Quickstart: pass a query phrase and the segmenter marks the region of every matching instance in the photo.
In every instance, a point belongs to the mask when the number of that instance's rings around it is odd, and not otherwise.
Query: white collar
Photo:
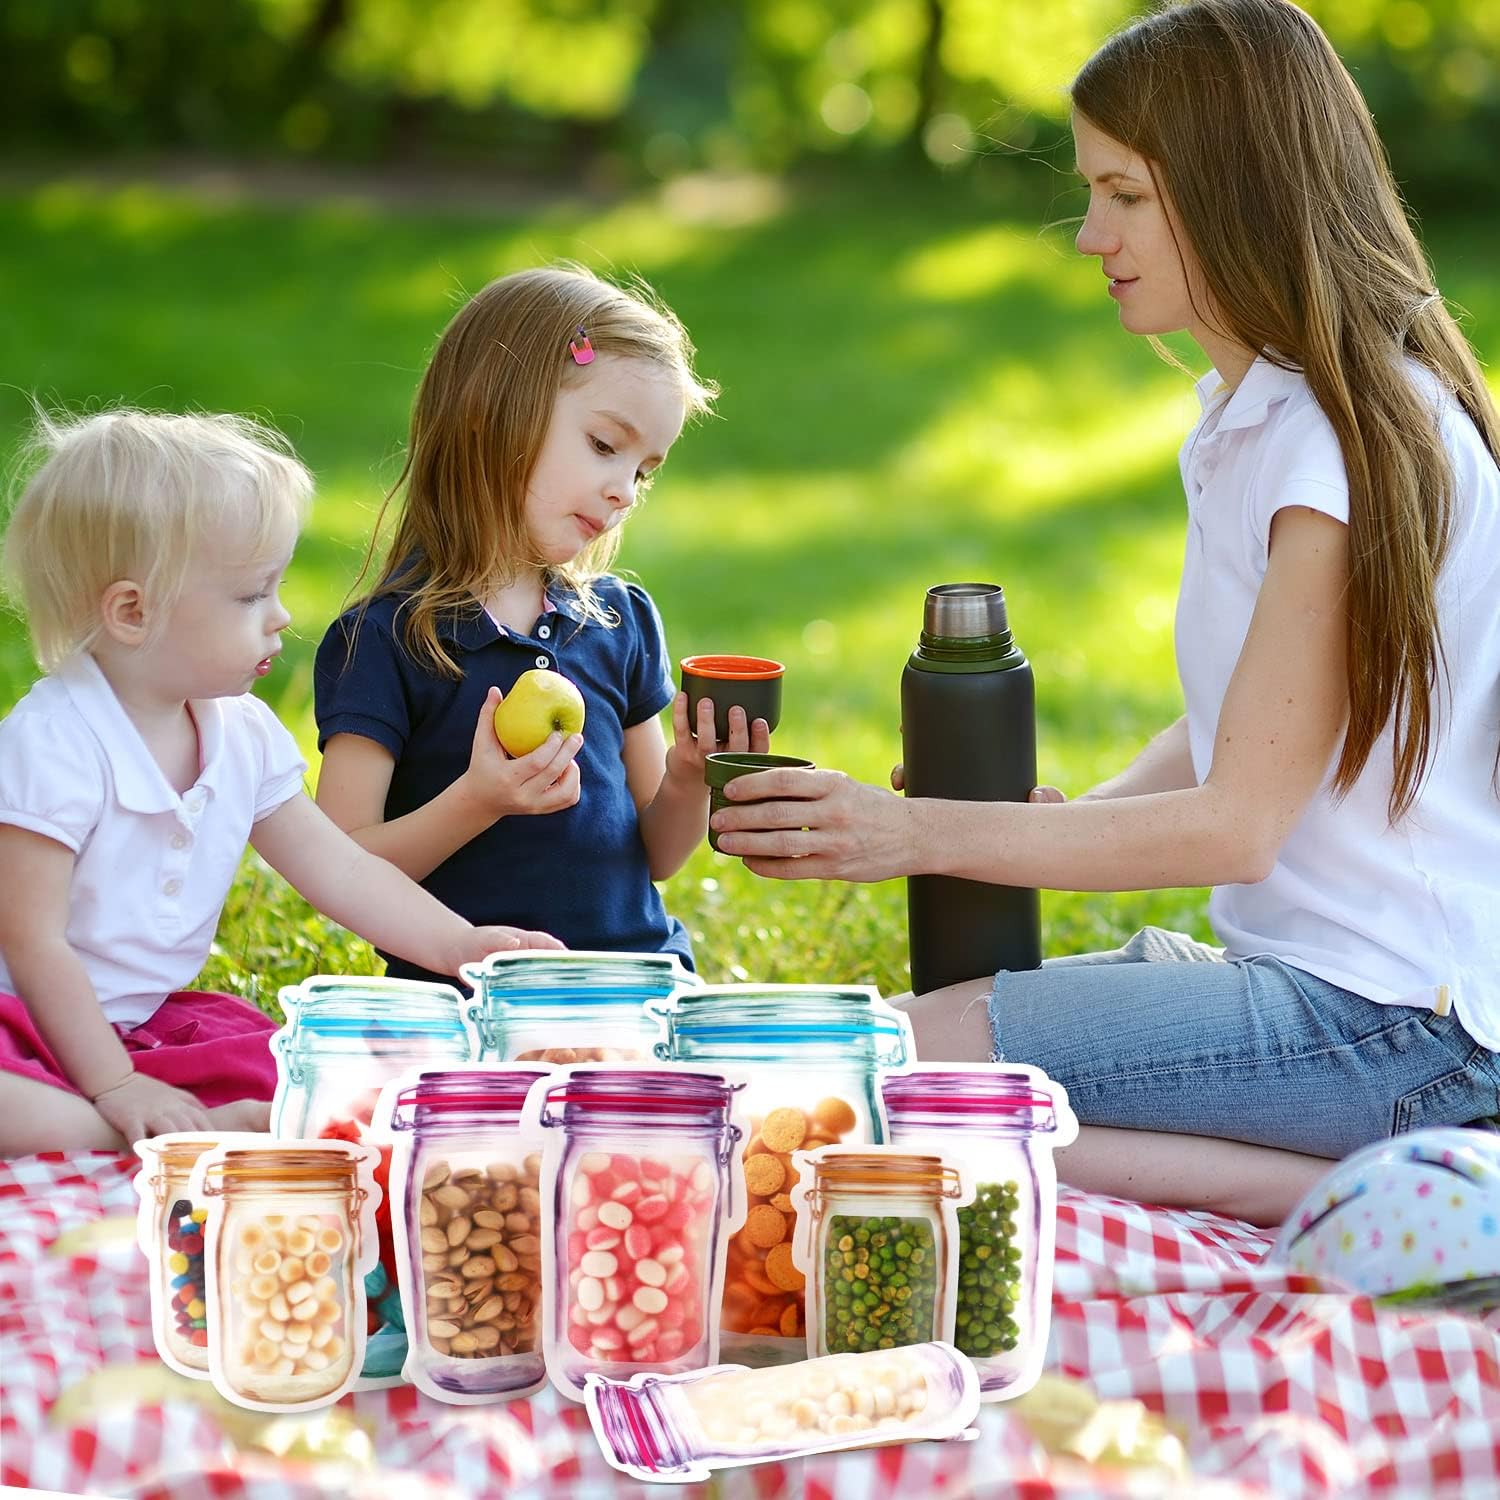
[[[111,769],[117,800],[126,809],[141,813],[177,812],[186,805],[201,804],[203,792],[212,792],[219,778],[224,740],[223,715],[217,700],[192,700],[191,711],[197,724],[203,768],[189,792],[181,796],[171,787],[95,659],[85,651],[70,658],[54,673],[62,683],[72,704],[96,738]]]
[[[1272,405],[1306,388],[1305,375],[1299,370],[1290,370],[1273,363],[1263,354],[1256,358],[1227,401],[1216,426],[1216,432],[1256,426],[1265,421]],[[1211,370],[1194,384],[1196,392],[1205,413],[1212,404],[1224,381],[1216,369]]]

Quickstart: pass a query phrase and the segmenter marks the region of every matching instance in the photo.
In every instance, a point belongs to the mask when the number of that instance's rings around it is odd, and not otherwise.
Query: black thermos
[[[1010,634],[1003,589],[987,582],[939,585],[928,590],[920,641],[903,672],[901,688],[905,793],[908,797],[976,801],[1026,801],[1036,784],[1035,702],[1032,670]],[[909,947],[913,990],[918,994],[999,971],[1032,969],[1041,963],[1039,894],[1036,890],[937,876],[915,876],[908,880]]]

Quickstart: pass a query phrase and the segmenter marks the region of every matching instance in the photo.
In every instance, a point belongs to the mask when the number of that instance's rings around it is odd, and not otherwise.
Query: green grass
[[[686,434],[646,507],[629,524],[622,561],[657,597],[675,655],[729,649],[778,656],[791,664],[777,747],[882,783],[899,755],[897,687],[929,583],[987,577],[1005,584],[1016,634],[1037,672],[1041,777],[1074,793],[1115,770],[1180,709],[1170,629],[1184,523],[1175,448],[1197,411],[1188,382],[1119,330],[1096,267],[1039,224],[1076,208],[1065,199],[1018,206],[982,168],[964,183],[892,178],[776,189],[759,197],[759,214],[717,214],[715,195],[684,190],[604,208],[566,201],[521,215],[336,201],[279,208],[216,203],[143,185],[104,191],[66,180],[0,198],[7,317],[0,331],[0,444],[13,447],[26,423],[28,393],[73,407],[112,402],[254,411],[286,429],[318,476],[319,499],[286,588],[295,623],[281,665],[262,689],[312,756],[311,660],[322,631],[346,595],[403,438],[410,397],[431,343],[461,298],[495,275],[560,254],[646,275],[678,310],[699,344],[702,371],[722,382],[721,415]],[[703,847],[665,889],[669,906],[687,921],[708,978],[906,984],[904,887],[764,883]],[[316,916],[253,858],[246,859],[203,982],[273,1000],[277,987],[314,971],[369,971],[369,948]],[[1109,895],[1047,894],[1043,920],[1050,954],[1110,946],[1148,920],[1207,936],[1200,891]],[[1442,286],[1473,315],[1468,329],[1481,351],[1500,349],[1500,287],[1489,268],[1495,226],[1474,221],[1431,233]],[[18,622],[0,621],[0,709],[14,703],[34,674]]]

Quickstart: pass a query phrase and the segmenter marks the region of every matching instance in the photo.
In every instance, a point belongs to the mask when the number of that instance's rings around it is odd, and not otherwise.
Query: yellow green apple
[[[494,715],[496,735],[505,751],[514,758],[525,755],[540,746],[554,730],[565,736],[582,731],[585,719],[585,702],[577,687],[565,676],[549,669],[535,668],[523,673],[502,700]]]

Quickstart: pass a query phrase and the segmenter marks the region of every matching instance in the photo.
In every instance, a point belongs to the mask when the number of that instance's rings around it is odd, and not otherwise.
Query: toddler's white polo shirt
[[[193,786],[180,795],[171,787],[93,658],[84,653],[37,682],[0,724],[0,821],[32,830],[64,845],[76,854],[66,939],[84,963],[107,1019],[130,1027],[147,1020],[168,994],[191,984],[207,959],[221,909],[255,823],[303,790],[304,761],[292,737],[269,708],[252,695],[193,701],[203,769]],[[0,990],[15,991],[0,955]]]
[[[1438,585],[1438,608],[1452,688],[1439,699],[1441,726],[1428,776],[1410,814],[1392,829],[1386,819],[1392,776],[1392,733],[1387,725],[1350,795],[1336,805],[1329,792],[1336,754],[1318,792],[1282,847],[1272,873],[1260,883],[1216,887],[1210,900],[1210,919],[1230,958],[1268,954],[1376,1002],[1426,1004],[1437,985],[1449,984],[1455,1010],[1471,1037],[1500,1050],[1500,797],[1494,787],[1500,711],[1500,476],[1471,420],[1427,372],[1412,365],[1413,380],[1441,407],[1441,431],[1457,480],[1451,549]],[[1217,372],[1197,383],[1205,411],[1180,452],[1190,520],[1176,621],[1176,648],[1195,771],[1201,783],[1210,767],[1219,714],[1266,571],[1271,517],[1284,506],[1306,506],[1348,523],[1348,485],[1337,438],[1300,372],[1283,370],[1261,358],[1227,400],[1216,398]]]

